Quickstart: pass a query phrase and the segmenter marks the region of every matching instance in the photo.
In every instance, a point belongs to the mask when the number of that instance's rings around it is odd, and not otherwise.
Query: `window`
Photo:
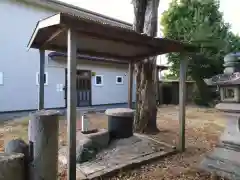
[[[48,74],[49,73],[45,72],[44,77],[44,85],[47,85],[48,83]],[[38,71],[36,74],[36,85],[39,85],[40,79],[40,75]]]
[[[116,84],[123,84],[123,76],[116,76]]]
[[[0,72],[0,85],[3,85],[4,81],[3,72]]]
[[[239,102],[238,89],[238,87],[221,87],[220,90],[221,101],[226,102]]]
[[[98,86],[102,86],[103,84],[103,76],[101,75],[96,75],[95,78],[95,85]]]
[[[224,91],[224,98],[226,99],[230,99],[234,98],[234,93],[235,95],[234,90],[233,88],[225,88],[223,89]]]

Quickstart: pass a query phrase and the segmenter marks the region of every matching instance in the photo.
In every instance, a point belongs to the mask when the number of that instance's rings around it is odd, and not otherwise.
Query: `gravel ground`
[[[219,136],[223,130],[225,122],[221,113],[218,112],[214,109],[191,107],[187,107],[186,117],[186,151],[180,155],[180,153],[163,159],[150,164],[145,165],[136,169],[133,169],[126,172],[121,172],[114,177],[109,178],[109,180],[166,180],[170,179],[179,180],[206,180],[210,179],[209,174],[201,171],[197,168],[203,157],[207,152],[211,151],[214,146],[217,142]],[[150,135],[157,140],[166,142],[170,144],[177,145],[179,136],[178,114],[178,108],[175,106],[167,106],[159,108],[157,123],[160,130],[159,134]],[[21,121],[17,120],[0,124],[0,150],[3,149],[4,141],[18,137],[25,139],[27,138],[27,119]],[[107,126],[106,116],[96,113],[98,114],[89,114],[88,117],[90,120],[91,127],[96,127],[103,128]],[[66,144],[66,120],[60,120],[60,141],[62,144]],[[66,180],[66,169],[61,166],[59,177],[60,180]]]

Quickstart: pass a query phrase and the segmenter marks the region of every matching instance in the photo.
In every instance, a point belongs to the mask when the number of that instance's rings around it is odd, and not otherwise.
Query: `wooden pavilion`
[[[75,16],[69,14],[59,13],[38,22],[28,45],[28,48],[32,48],[39,49],[40,53],[40,74],[39,97],[38,106],[39,110],[44,108],[44,76],[45,50],[61,52],[67,52],[68,83],[67,98],[68,102],[67,111],[68,135],[68,144],[69,148],[68,155],[68,179],[72,180],[76,179],[76,66],[77,54],[108,58],[109,59],[116,59],[120,61],[124,61],[129,64],[129,96],[128,100],[130,108],[131,106],[132,98],[133,64],[142,60],[148,57],[173,52],[195,52],[196,48],[188,44],[163,38],[155,38],[145,35],[137,33],[135,31],[99,22],[93,20]],[[183,59],[180,66],[181,71],[180,76],[180,110],[179,115],[181,136],[180,139],[180,150],[184,150],[185,146],[184,134],[185,126],[185,87],[186,61]]]

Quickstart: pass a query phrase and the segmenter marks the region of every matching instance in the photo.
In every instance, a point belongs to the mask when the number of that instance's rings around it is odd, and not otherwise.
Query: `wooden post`
[[[33,145],[30,150],[33,155],[32,160],[30,164],[29,170],[30,174],[29,176],[31,180],[57,180],[58,166],[58,132],[59,128],[58,123],[58,118],[59,112],[52,110],[41,110],[33,114],[30,123],[29,127],[30,135],[29,139]]]
[[[67,123],[68,143],[68,180],[76,180],[76,98],[76,57],[77,47],[75,33],[73,30],[69,29],[68,32],[68,41],[67,39],[68,47],[68,62],[67,69],[68,67],[67,74],[68,72],[67,99]]]
[[[156,90],[157,104],[158,106],[160,103],[160,96],[159,83],[159,69],[156,65]]]
[[[162,79],[159,78],[159,86],[158,84],[159,90],[159,103],[160,105],[163,104],[163,83]],[[160,74],[162,70],[160,68]]]
[[[132,109],[132,96],[133,82],[133,62],[131,62],[133,61],[129,62],[129,73],[128,88],[128,107]]]
[[[162,80],[158,81],[160,82],[159,85],[160,87],[159,88],[160,102],[159,101],[160,105],[164,103],[163,100],[163,81]]]
[[[186,76],[187,64],[187,60],[183,59],[180,62],[180,70],[179,87],[179,121],[180,127],[179,150],[182,152],[186,151],[185,150],[185,115],[186,97]]]
[[[39,74],[38,80],[39,82],[39,90],[38,105],[38,110],[40,110],[44,108],[44,75],[45,77],[44,73],[45,74],[44,70],[45,66],[45,50],[40,49],[39,51],[40,55],[40,59]]]

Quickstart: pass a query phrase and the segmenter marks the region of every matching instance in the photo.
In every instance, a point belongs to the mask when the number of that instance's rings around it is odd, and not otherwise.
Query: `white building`
[[[65,12],[81,16],[86,16],[92,19],[110,23],[127,28],[132,28],[130,24],[117,20],[67,4],[53,0],[2,0],[0,3],[0,20],[1,24],[0,33],[1,56],[0,61],[0,112],[16,111],[37,109],[38,87],[39,53],[37,50],[33,50],[27,51],[26,46],[36,25],[37,21],[59,12]],[[77,72],[78,106],[88,106],[112,104],[121,104],[127,102],[128,86],[128,65],[117,62],[113,64],[106,59],[97,60],[93,57],[88,57],[79,55],[77,62],[80,64]],[[66,58],[64,54],[49,51],[46,56],[45,95],[45,108],[64,108],[66,105],[66,94],[65,90],[66,80]],[[135,80],[133,87],[135,93]],[[135,101],[135,94],[132,100]]]

